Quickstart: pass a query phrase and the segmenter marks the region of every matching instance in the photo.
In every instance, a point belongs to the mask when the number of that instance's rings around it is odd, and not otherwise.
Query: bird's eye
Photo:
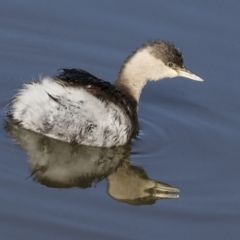
[[[168,62],[167,64],[169,67],[173,67],[173,63],[172,62]]]

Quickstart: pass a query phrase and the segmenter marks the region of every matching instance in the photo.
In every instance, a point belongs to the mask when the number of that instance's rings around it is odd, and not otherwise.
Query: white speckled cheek
[[[151,76],[150,74],[151,78],[148,80],[152,80],[156,81],[163,78],[172,78],[177,76],[178,75],[176,71],[175,70],[170,68],[163,63],[162,61],[158,60],[156,60],[156,64],[151,66],[153,67],[151,69],[150,67]]]

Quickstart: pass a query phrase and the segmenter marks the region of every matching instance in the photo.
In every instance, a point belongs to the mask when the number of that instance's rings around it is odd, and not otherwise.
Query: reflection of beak
[[[204,80],[187,69],[185,68],[179,68],[181,69],[177,69],[177,71],[179,75],[179,76],[191,79],[197,81],[204,81]]]
[[[180,190],[176,188],[174,188],[166,184],[162,183],[160,183],[158,182],[156,186],[152,189],[154,189],[154,193],[153,195],[158,198],[179,198],[179,194],[177,194],[181,191]]]

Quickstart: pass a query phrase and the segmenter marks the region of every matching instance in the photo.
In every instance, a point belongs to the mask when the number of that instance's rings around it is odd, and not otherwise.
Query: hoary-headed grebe
[[[25,128],[45,135],[53,138],[68,142],[100,147],[105,147],[120,146],[130,142],[132,138],[137,136],[139,128],[137,112],[139,99],[142,89],[148,80],[158,80],[180,76],[199,81],[203,81],[202,79],[188,70],[184,67],[182,54],[173,44],[165,41],[150,41],[139,48],[124,61],[117,78],[113,84],[99,79],[87,72],[79,69],[63,69],[59,75],[54,77],[45,77],[39,80],[28,84],[24,84],[23,87],[14,98],[9,115],[18,122]]]

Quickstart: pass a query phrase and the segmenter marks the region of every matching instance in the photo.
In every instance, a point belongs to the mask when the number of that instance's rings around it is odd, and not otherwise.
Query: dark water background
[[[6,119],[6,105],[21,84],[36,78],[40,75],[55,75],[58,68],[82,68],[103,79],[113,82],[123,60],[137,47],[151,39],[165,39],[174,42],[184,54],[186,66],[206,80],[204,84],[180,78],[149,83],[145,88],[141,97],[139,113],[141,128],[140,137],[133,142],[130,156],[121,151],[117,157],[111,152],[98,154],[114,161],[104,162],[102,169],[105,177],[114,172],[119,165],[119,158],[123,155],[133,169],[141,167],[151,179],[169,184],[181,190],[179,199],[150,200],[141,197],[136,201],[130,201],[131,190],[128,196],[115,197],[122,186],[116,185],[112,193],[109,186],[115,179],[102,179],[96,175],[100,183],[93,183],[91,189],[76,183],[74,188],[59,188],[54,181],[46,181],[45,169],[30,177],[34,167],[46,159],[46,155],[55,158],[49,170],[50,177],[58,167],[64,174],[79,174],[82,170],[83,162],[73,162],[63,172],[65,161],[62,167],[58,166],[60,159],[66,159],[70,150],[68,146],[57,145],[39,136],[29,136],[23,132],[22,143],[28,151],[17,146],[4,129],[2,120],[0,131],[0,239],[8,240],[15,239],[148,239],[239,239],[240,231],[240,193],[239,189],[240,175],[239,147],[240,133],[240,80],[239,58],[240,52],[239,1],[155,1],[52,1],[2,0],[0,4],[0,56],[1,80],[0,95],[1,117]],[[64,152],[66,156],[59,156]]]

